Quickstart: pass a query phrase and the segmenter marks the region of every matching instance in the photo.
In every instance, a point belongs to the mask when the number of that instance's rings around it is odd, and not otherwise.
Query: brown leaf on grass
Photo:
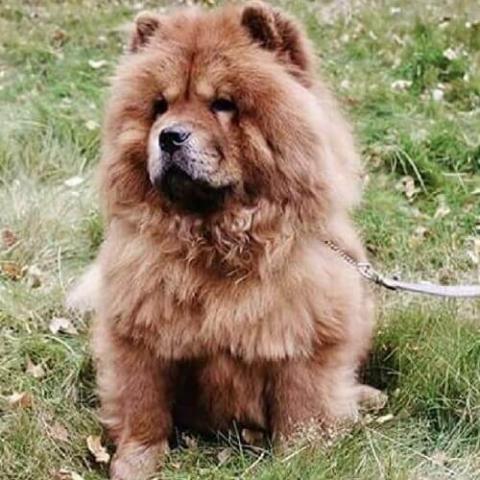
[[[450,48],[452,47],[448,48],[443,52],[443,56],[450,61],[457,60],[461,54],[461,50],[458,48]]]
[[[40,364],[37,365],[32,362],[30,358],[28,358],[27,361],[26,369],[26,373],[27,373],[37,379],[39,379],[45,376],[45,372],[43,368]]]
[[[415,187],[415,182],[413,177],[409,176],[405,176],[397,183],[396,188],[405,194],[406,198],[410,201],[412,201],[414,197],[419,190],[419,189]]]
[[[73,471],[66,469],[61,469],[58,471],[53,473],[53,480],[84,480],[84,478],[79,474]]]
[[[83,177],[79,176],[74,176],[69,178],[64,181],[64,185],[70,188],[74,188],[77,187],[82,184],[85,180]]]
[[[101,444],[101,440],[100,436],[94,436],[90,435],[86,440],[88,449],[95,459],[96,463],[108,463],[110,459],[110,456],[107,451],[105,447]]]
[[[1,233],[2,243],[4,247],[8,249],[15,245],[18,241],[18,239],[14,232],[8,228],[4,228]]]
[[[21,409],[30,407],[33,403],[33,399],[32,395],[28,392],[16,392],[6,398],[9,405],[13,408],[17,408]]]
[[[415,228],[413,235],[411,239],[413,244],[415,245],[420,243],[428,237],[429,231],[425,226],[420,225]]]
[[[431,460],[436,464],[442,466],[447,464],[448,462],[448,458],[447,454],[444,451],[440,450],[435,450],[431,456]]]
[[[75,472],[71,472],[71,480],[84,480],[84,478],[79,474]]]
[[[43,273],[37,265],[31,265],[25,269],[24,273],[27,280],[28,285],[32,288],[37,288],[41,286],[44,274]]]
[[[65,333],[77,336],[78,332],[69,319],[64,317],[55,317],[50,321],[49,328],[52,334]]]
[[[96,70],[102,68],[108,64],[108,61],[104,60],[89,60],[88,63],[91,68]]]
[[[232,448],[228,447],[225,447],[227,448],[223,448],[217,455],[217,458],[219,462],[220,465],[222,465],[226,463],[230,458],[232,456],[233,452]]]
[[[65,43],[68,38],[68,36],[66,32],[60,28],[57,28],[53,33],[52,37],[52,42],[57,45],[61,46]]]
[[[264,436],[263,432],[244,428],[246,429],[242,429],[241,433],[241,437],[243,441],[250,445],[255,446],[260,446],[263,444],[264,440]]]
[[[24,273],[22,266],[17,263],[12,261],[8,261],[0,264],[0,271],[4,276],[10,280],[17,281],[21,279]]]
[[[473,251],[477,258],[480,258],[480,238],[475,238],[473,241]]]
[[[90,120],[85,123],[85,127],[90,131],[94,131],[98,129],[99,127],[99,123],[93,120]]]
[[[198,442],[196,438],[188,435],[186,434],[185,434],[182,436],[187,448],[194,449],[196,449],[198,446]]]
[[[416,192],[415,185],[414,181],[412,177],[405,177],[404,180],[404,192],[408,200],[412,199]]]
[[[377,424],[383,424],[392,420],[395,418],[393,414],[391,413],[384,415],[377,418],[376,421]]]
[[[445,94],[445,93],[444,89],[440,88],[436,88],[431,91],[431,96],[433,101],[438,102],[439,102],[443,101]]]
[[[52,439],[67,442],[69,441],[69,433],[65,427],[57,421],[56,421],[52,415],[48,412],[41,411],[39,414],[39,420],[41,421],[42,427],[48,437]]]
[[[66,428],[61,424],[57,422],[56,422],[51,426],[47,426],[47,435],[52,438],[59,441],[68,442],[69,440],[69,434]]]
[[[447,205],[443,204],[441,204],[437,209],[435,213],[433,218],[435,219],[439,219],[443,218],[449,214],[451,210],[450,209]]]
[[[391,84],[391,88],[393,91],[397,91],[402,92],[408,90],[412,85],[412,81],[406,80],[396,80]]]
[[[480,266],[480,238],[474,238],[473,241],[473,246],[472,250],[467,252],[467,254],[471,261],[474,265]]]

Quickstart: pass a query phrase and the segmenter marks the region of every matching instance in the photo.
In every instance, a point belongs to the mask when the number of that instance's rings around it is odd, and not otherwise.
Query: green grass
[[[96,464],[88,452],[85,438],[102,432],[96,418],[93,373],[87,345],[88,319],[74,318],[62,306],[65,293],[72,280],[94,256],[103,234],[95,192],[93,169],[98,158],[100,118],[105,87],[123,43],[123,26],[136,13],[136,2],[91,0],[28,2],[6,0],[0,4],[0,222],[3,236],[0,246],[0,479],[53,480],[61,469],[77,472],[86,480],[106,478],[106,469]],[[480,237],[480,15],[476,1],[432,0],[428,3],[411,0],[371,0],[346,2],[282,1],[305,22],[321,60],[322,68],[354,123],[367,168],[365,201],[356,215],[374,263],[385,271],[399,272],[405,277],[454,282],[478,281],[479,268],[474,246]],[[275,457],[267,451],[244,450],[234,438],[173,450],[159,479],[376,479],[480,479],[480,341],[478,301],[443,301],[377,291],[378,332],[365,378],[388,392],[390,401],[379,416],[394,415],[383,424],[373,415],[332,446]],[[52,334],[48,327],[52,318],[69,315],[79,335]],[[13,392],[28,392],[33,399],[31,406],[12,409],[7,400]],[[45,376],[36,379],[26,371],[28,359],[44,368]],[[401,188],[405,176],[413,177],[415,190],[410,199]],[[398,79],[412,82],[405,91],[391,88]],[[228,446],[233,452],[221,466],[218,454]],[[84,182],[72,188],[63,182],[78,175]],[[95,70],[88,63],[105,59],[106,65]],[[443,90],[443,100],[433,101],[433,90]],[[459,54],[448,60],[444,53],[449,47]],[[353,5],[348,11],[333,7],[342,3]],[[16,281],[10,277],[23,269],[24,275]]]

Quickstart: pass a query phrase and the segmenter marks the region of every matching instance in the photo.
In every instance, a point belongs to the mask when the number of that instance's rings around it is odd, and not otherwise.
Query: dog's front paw
[[[134,442],[121,445],[118,449],[112,461],[110,469],[110,476],[111,480],[146,480],[156,471],[160,461],[164,455],[168,450],[168,444],[166,441],[161,443],[149,446],[142,445]]]

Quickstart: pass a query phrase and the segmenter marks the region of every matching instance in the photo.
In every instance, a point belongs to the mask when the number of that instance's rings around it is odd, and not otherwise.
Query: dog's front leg
[[[104,410],[116,412],[116,438],[117,450],[111,465],[111,480],[142,480],[154,472],[161,457],[168,449],[168,438],[172,430],[172,393],[173,369],[170,363],[158,359],[147,348],[122,339],[113,337],[109,343],[109,357],[104,364],[100,357],[99,375],[100,394]],[[111,379],[111,385],[106,384],[106,379]],[[108,417],[106,421],[108,428]]]
[[[287,446],[292,442],[308,440],[321,441],[331,434],[336,427],[356,419],[358,410],[358,386],[355,376],[355,366],[348,363],[321,361],[316,358],[296,361],[286,361],[277,365],[271,372],[270,397],[270,419],[274,441],[280,449]],[[335,359],[336,353],[335,348],[331,348],[330,360]]]

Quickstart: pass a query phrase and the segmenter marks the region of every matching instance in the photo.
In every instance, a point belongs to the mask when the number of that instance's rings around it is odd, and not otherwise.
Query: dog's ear
[[[147,45],[152,38],[159,30],[161,26],[161,16],[153,12],[145,11],[138,14],[134,22],[133,32],[130,39],[129,48],[130,52],[135,52]]]
[[[247,3],[242,12],[242,24],[248,31],[252,39],[265,49],[274,50],[280,45],[280,40],[275,23],[275,12],[270,6],[259,1],[253,1],[248,3]]]
[[[295,21],[282,11],[275,9],[269,5],[260,1],[254,1],[246,4],[243,9],[241,23],[247,30],[251,38],[262,47],[275,52],[280,59],[290,63],[299,70],[305,73],[310,73],[313,62],[313,56],[309,42],[303,31]]]

